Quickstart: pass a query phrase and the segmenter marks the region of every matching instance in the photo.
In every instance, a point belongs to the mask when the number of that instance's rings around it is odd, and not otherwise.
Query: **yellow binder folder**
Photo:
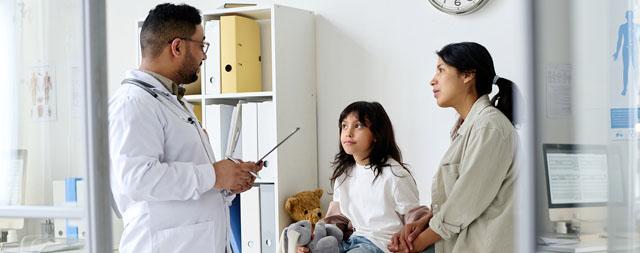
[[[222,16],[220,19],[220,37],[221,77],[221,93],[248,92],[262,91],[261,72],[260,30],[259,24],[254,20],[240,16]]]

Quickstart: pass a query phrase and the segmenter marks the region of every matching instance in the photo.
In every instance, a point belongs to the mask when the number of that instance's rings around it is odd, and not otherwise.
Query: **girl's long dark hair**
[[[409,171],[406,166],[402,161],[402,156],[399,148],[396,143],[392,124],[386,112],[380,103],[374,102],[358,101],[347,106],[340,115],[338,122],[338,126],[340,133],[342,121],[350,114],[354,112],[357,116],[359,121],[370,129],[374,139],[369,156],[369,164],[373,169],[375,177],[374,182],[382,172],[383,168],[392,166],[386,162],[391,158],[395,160],[406,170]],[[333,187],[337,178],[346,173],[356,164],[353,156],[346,153],[339,141],[339,151],[335,156],[332,165],[335,169],[330,179]]]
[[[491,93],[496,74],[493,61],[491,55],[485,47],[475,42],[463,42],[449,44],[443,47],[437,54],[446,64],[454,67],[459,71],[463,73],[468,72],[475,73],[476,81],[476,89],[479,96]],[[516,125],[519,121],[514,113],[514,107],[518,101],[521,101],[520,97],[520,93],[516,85],[511,81],[505,78],[499,77],[495,83],[499,89],[498,93],[491,99],[491,104],[498,109],[510,120],[513,125]]]

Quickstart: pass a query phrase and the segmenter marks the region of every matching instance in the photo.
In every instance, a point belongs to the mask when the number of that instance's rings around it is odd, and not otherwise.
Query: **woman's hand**
[[[400,232],[397,233],[393,234],[392,238],[391,236],[391,241],[388,246],[387,244],[387,249],[392,252],[409,252],[409,249],[401,244],[400,241]]]
[[[388,247],[390,251],[397,252],[408,252],[414,250],[413,241],[417,238],[420,233],[426,229],[431,218],[432,214],[430,214],[414,222],[406,224],[400,231],[393,236],[391,242]]]
[[[302,246],[297,246],[296,253],[308,253],[310,252],[309,248]]]
[[[393,234],[390,244],[387,247],[389,251],[394,252],[408,252],[408,250],[407,248],[402,246],[400,242],[400,232]]]

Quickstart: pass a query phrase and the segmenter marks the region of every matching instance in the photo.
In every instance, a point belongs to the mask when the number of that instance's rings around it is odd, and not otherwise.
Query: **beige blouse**
[[[516,156],[517,134],[511,122],[496,108],[490,104],[489,97],[486,95],[481,97],[475,102],[466,118],[452,134],[452,142],[441,162],[432,183],[432,206],[434,215],[429,224],[433,231],[444,238],[435,244],[436,253],[447,252],[514,252],[514,213],[517,170]]]

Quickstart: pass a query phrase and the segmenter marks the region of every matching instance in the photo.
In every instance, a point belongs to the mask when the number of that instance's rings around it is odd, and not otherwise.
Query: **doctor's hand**
[[[256,163],[252,162],[241,162],[237,165],[239,165],[241,170],[246,173],[250,175],[250,181],[247,187],[240,187],[242,188],[236,190],[232,190],[233,193],[240,193],[248,190],[252,187],[254,182],[256,178],[254,175],[258,175],[257,173],[263,168],[262,164],[257,165]]]
[[[235,193],[245,191],[251,188],[255,178],[247,171],[249,166],[247,166],[245,162],[237,163],[230,160],[224,159],[226,160],[221,160],[213,164],[214,172],[216,176],[214,187],[216,189],[225,189]]]

